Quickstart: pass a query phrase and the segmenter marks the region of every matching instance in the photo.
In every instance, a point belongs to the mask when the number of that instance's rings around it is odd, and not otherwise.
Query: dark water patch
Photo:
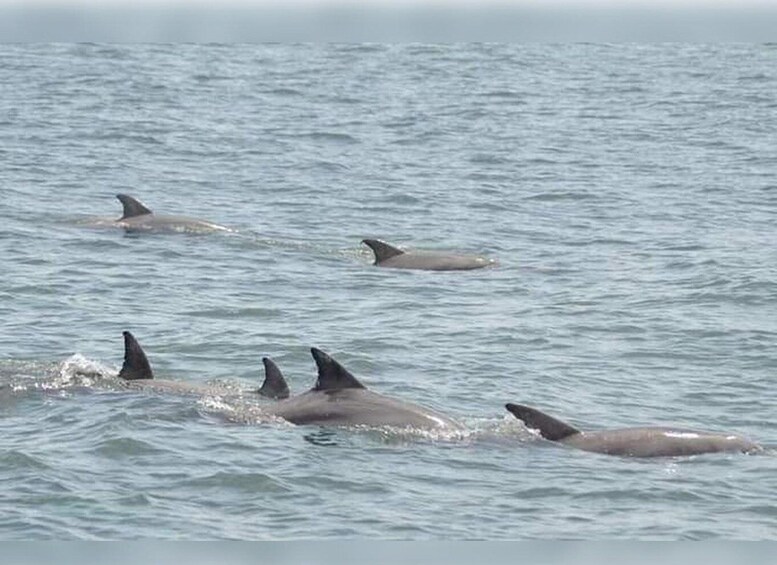
[[[248,318],[255,318],[262,319],[283,317],[283,312],[275,308],[251,307],[244,308],[224,308],[199,310],[183,312],[184,315],[196,317],[218,319],[226,319],[230,320]]]
[[[352,105],[356,105],[365,103],[364,100],[356,97],[343,95],[338,95],[330,98],[331,102],[337,104]]]
[[[346,133],[330,132],[310,132],[312,133],[292,134],[288,134],[289,137],[301,139],[308,139],[317,142],[328,142],[347,145],[356,144],[360,143],[359,139],[356,137]]]
[[[575,247],[598,246],[631,246],[636,245],[636,242],[627,240],[611,238],[593,238],[591,239],[577,239],[564,242],[564,245]]]
[[[499,100],[507,100],[519,104],[526,104],[527,102],[523,99],[527,97],[527,92],[505,90],[495,90],[482,93],[481,96],[487,98]]]
[[[346,173],[351,170],[350,166],[344,163],[341,163],[330,161],[317,160],[312,162],[307,165],[308,168],[321,170],[323,171],[339,173]]]
[[[119,497],[113,503],[121,507],[149,507],[153,505],[153,499],[144,493],[138,493]]]
[[[387,51],[391,48],[385,44],[373,43],[359,43],[361,44],[347,45],[340,45],[336,46],[337,50],[346,53],[382,53]]]
[[[304,92],[297,89],[285,87],[283,88],[277,88],[267,91],[268,93],[284,97],[289,96],[305,96]]]
[[[680,251],[691,252],[702,251],[710,248],[706,245],[700,244],[668,244],[664,245],[660,245],[655,248],[666,251]]]
[[[539,193],[524,197],[524,200],[545,202],[562,201],[598,200],[600,197],[594,194],[587,192],[585,192],[553,191],[555,192],[547,192]]]
[[[482,165],[501,165],[501,166],[509,164],[512,162],[510,158],[493,154],[476,154],[468,159],[470,163]]]
[[[415,126],[419,123],[419,119],[414,116],[410,116],[402,118],[389,120],[381,123],[380,125],[385,128],[392,129],[402,129],[411,127]]]
[[[227,75],[209,74],[194,74],[192,77],[193,80],[199,83],[218,82],[229,81],[233,81],[235,78]]]
[[[42,460],[26,453],[16,450],[10,450],[0,453],[0,466],[9,469],[19,469],[39,471],[49,470],[52,467]]]
[[[416,196],[410,194],[392,191],[391,193],[386,193],[382,195],[381,199],[383,202],[405,206],[415,206],[423,204],[423,200]]]

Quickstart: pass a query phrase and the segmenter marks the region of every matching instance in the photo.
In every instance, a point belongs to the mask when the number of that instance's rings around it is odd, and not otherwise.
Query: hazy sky
[[[0,41],[313,41],[728,41],[774,41],[777,37],[777,0],[361,0],[228,0],[220,2],[205,0],[0,0]]]

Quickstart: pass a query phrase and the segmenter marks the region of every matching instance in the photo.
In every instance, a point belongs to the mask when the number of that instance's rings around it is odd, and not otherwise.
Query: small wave
[[[218,81],[228,81],[234,78],[226,75],[202,74],[195,74],[192,78],[196,81],[201,83],[205,82]]]
[[[587,192],[556,191],[557,192],[545,192],[532,195],[525,197],[525,200],[548,201],[555,201],[570,200],[574,201],[581,200],[594,200],[599,198],[595,195]]]
[[[387,203],[395,204],[412,206],[416,206],[422,203],[421,199],[415,196],[405,193],[396,192],[396,193],[385,194],[382,200]]]
[[[198,407],[205,412],[222,418],[228,422],[239,424],[250,425],[265,423],[271,423],[289,426],[295,426],[282,418],[269,414],[263,410],[260,405],[243,401],[239,399],[229,399],[219,396],[207,396],[199,399],[197,403]]]
[[[299,134],[294,137],[307,138],[315,141],[334,142],[344,144],[357,144],[361,142],[358,139],[348,134],[335,132],[310,132],[312,133]]]
[[[291,88],[277,88],[269,91],[267,93],[282,96],[303,96],[303,92],[299,90]]]
[[[213,319],[257,318],[259,319],[276,318],[282,317],[283,313],[280,309],[274,308],[252,307],[244,307],[246,308],[214,309],[196,310],[187,312],[183,312],[183,315],[194,317]]]
[[[496,90],[494,91],[486,92],[481,95],[486,98],[490,98],[504,101],[507,100],[517,104],[528,104],[524,99],[527,97],[527,93],[505,90]]]
[[[0,468],[35,470],[37,471],[51,469],[51,467],[39,459],[22,452],[14,450],[0,452]]]
[[[317,160],[309,164],[309,168],[315,169],[323,171],[336,172],[345,172],[350,170],[350,168],[347,164],[334,162],[330,161],[321,160]]]
[[[124,496],[117,499],[116,502],[119,506],[150,506],[152,503],[151,499],[146,495],[142,493],[135,494]]]
[[[62,362],[59,366],[59,377],[65,381],[76,379],[84,379],[90,382],[97,380],[116,376],[115,370],[95,360],[90,359],[78,353],[76,353]]]
[[[253,493],[260,492],[284,492],[290,490],[279,481],[271,476],[263,473],[234,473],[221,471],[208,476],[195,478],[182,483],[187,486],[192,486],[200,488],[206,488],[227,489]]]
[[[113,458],[120,458],[141,455],[154,455],[165,452],[148,443],[140,440],[122,437],[123,438],[115,438],[103,441],[96,446],[93,451],[98,454]]]
[[[407,426],[377,426],[355,425],[341,426],[341,429],[359,433],[377,440],[383,443],[397,443],[412,442],[420,440],[424,440],[434,442],[457,442],[469,439],[473,436],[472,430],[466,429],[424,429]]]
[[[115,131],[101,131],[88,136],[96,141],[112,141],[125,140],[134,143],[153,145],[165,145],[165,141],[153,135],[133,134],[129,134],[123,130],[119,130]]]
[[[329,98],[331,102],[342,104],[360,104],[364,102],[362,99],[354,97],[342,95],[338,95]]]
[[[35,390],[44,391],[59,391],[70,388],[79,387],[92,387],[97,383],[116,376],[117,371],[98,362],[87,358],[80,354],[75,354],[58,364],[53,368],[44,368],[45,376],[40,376],[40,370],[34,370],[35,375],[17,379],[12,379],[6,386],[15,393]]]
[[[595,245],[606,245],[625,246],[636,245],[632,241],[614,238],[594,238],[590,239],[578,239],[565,242],[565,245],[576,247],[581,247]]]
[[[351,425],[339,426],[335,429],[354,432],[385,444],[400,444],[427,441],[435,443],[467,443],[480,440],[488,440],[513,443],[523,443],[536,440],[536,435],[525,427],[520,421],[511,416],[506,416],[498,419],[480,418],[468,418],[461,420],[462,428],[456,429],[425,429],[406,426],[381,426]],[[328,433],[323,436],[307,434],[306,439],[310,441],[312,437],[316,437],[318,441],[328,438],[331,444],[332,433]],[[327,427],[327,433],[334,430]]]
[[[387,121],[381,123],[380,126],[390,129],[398,129],[411,127],[417,124],[418,120],[413,117],[407,117],[405,118],[400,118]]]
[[[510,159],[497,155],[480,153],[474,155],[468,159],[470,163],[476,164],[495,165],[504,165],[510,163]]]

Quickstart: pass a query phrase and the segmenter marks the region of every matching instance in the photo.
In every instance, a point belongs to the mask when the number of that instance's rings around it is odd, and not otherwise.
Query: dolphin
[[[718,452],[736,452],[753,453],[762,451],[763,447],[745,438],[731,434],[666,427],[638,427],[584,432],[533,408],[517,404],[507,403],[506,408],[529,428],[538,430],[541,436],[546,439],[583,450],[610,455],[637,457],[684,456]]]
[[[311,353],[317,365],[318,377],[314,387],[309,391],[275,403],[265,409],[266,413],[299,425],[340,426],[381,426],[427,430],[455,431],[461,429],[461,425],[449,417],[425,407],[370,391],[339,363],[318,348],[312,348]]]
[[[216,393],[224,394],[224,390],[215,387],[195,384],[179,381],[155,379],[149,362],[145,353],[136,339],[129,331],[123,331],[125,353],[123,365],[118,376],[128,388],[204,396]],[[263,384],[258,390],[252,391],[263,397],[274,399],[288,397],[289,389],[283,376],[275,364],[270,359],[264,358],[264,362],[266,375]]]
[[[123,216],[114,222],[116,226],[121,227],[128,231],[178,232],[197,233],[202,233],[218,231],[231,231],[227,228],[204,220],[184,216],[158,215],[152,212],[149,208],[133,197],[126,194],[117,194],[116,198],[123,204]]]
[[[365,239],[361,241],[371,248],[375,255],[375,261],[374,265],[389,268],[412,269],[442,271],[455,270],[472,270],[494,265],[495,260],[484,257],[472,255],[461,255],[430,251],[404,251],[383,241],[376,239]]]

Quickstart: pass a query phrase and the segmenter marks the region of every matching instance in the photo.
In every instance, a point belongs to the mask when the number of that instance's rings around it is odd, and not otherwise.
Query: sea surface
[[[777,45],[133,45],[0,45],[0,539],[665,539],[777,539],[777,112]],[[262,356],[273,357],[297,394],[316,381],[311,346],[323,348],[375,391],[423,404],[463,421],[466,431],[450,435],[386,429],[322,429],[266,420],[252,390],[262,382]],[[507,401],[533,405],[583,429],[660,424],[739,433],[770,447],[761,455],[724,454],[640,460],[578,452],[539,439],[503,409]],[[469,252],[497,258],[497,267],[467,272],[402,271],[374,267],[364,237],[377,237],[408,248]],[[111,223],[122,214],[116,193],[133,194],[156,212],[200,217],[231,229],[217,234],[126,233]],[[124,389],[115,377],[123,357],[123,330],[130,330],[144,347],[158,378],[213,386],[213,393],[193,395]]]

